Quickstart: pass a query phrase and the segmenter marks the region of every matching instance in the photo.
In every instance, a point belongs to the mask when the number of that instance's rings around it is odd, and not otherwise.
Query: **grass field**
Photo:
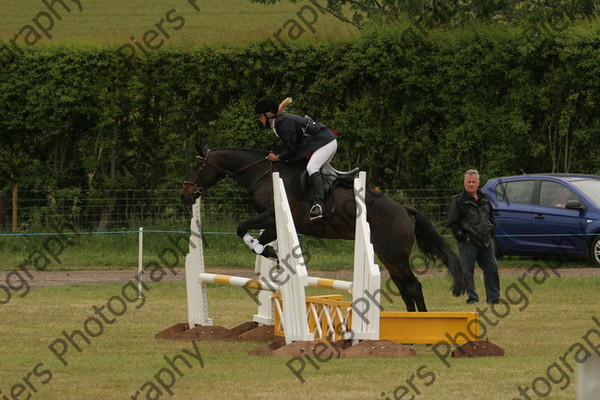
[[[47,399],[109,399],[130,398],[140,391],[140,398],[172,398],[155,377],[169,383],[167,359],[184,354],[190,366],[179,360],[176,364],[180,370],[171,389],[174,399],[204,398],[209,399],[407,399],[464,400],[521,398],[517,388],[534,386],[539,393],[548,393],[550,399],[574,399],[577,377],[574,344],[593,355],[593,349],[581,339],[587,334],[596,347],[600,342],[600,335],[590,334],[597,327],[592,317],[598,317],[597,296],[600,280],[596,278],[550,278],[539,275],[534,279],[529,277],[522,281],[502,279],[504,291],[511,285],[528,285],[532,291],[518,297],[516,291],[510,293],[510,308],[497,309],[502,318],[491,317],[487,336],[506,350],[504,358],[449,359],[449,368],[425,345],[416,345],[417,357],[397,359],[336,359],[318,364],[318,370],[307,362],[300,382],[285,364],[290,360],[246,355],[257,343],[211,342],[188,343],[153,339],[156,332],[175,323],[186,321],[185,288],[182,283],[156,283],[149,286],[145,300],[135,299],[135,293],[122,284],[44,288],[34,289],[26,298],[17,298],[1,308],[0,331],[0,390],[4,393],[20,393],[16,398]],[[230,327],[249,319],[256,309],[243,291],[235,288],[209,286],[209,306],[215,323]],[[433,311],[465,311],[464,299],[452,298],[447,290],[448,282],[440,276],[422,279],[429,308]],[[88,335],[89,344],[80,336],[73,336],[74,343],[68,342],[62,332],[72,336],[75,329],[84,332],[86,327],[94,336]],[[402,310],[398,298],[393,304],[384,304],[385,310]],[[49,348],[62,355],[66,366]],[[403,388],[408,388],[409,394],[402,398]],[[310,293],[321,293],[315,288]],[[127,299],[120,303],[115,298]]]
[[[135,268],[138,264],[138,235],[134,229],[123,233],[113,232],[113,234],[56,236],[20,236],[0,237],[0,271],[10,271],[21,265],[29,269],[54,271],[65,270],[122,269]],[[206,267],[253,268],[255,256],[237,235],[233,234],[235,227],[234,223],[203,226],[203,231],[210,233],[204,235],[204,252]],[[353,241],[323,239],[301,236],[300,242],[305,260],[310,270],[327,270],[350,269],[353,263]],[[182,268],[185,264],[189,234],[179,233],[178,229],[187,229],[181,225],[161,228],[167,232],[150,232],[151,228],[145,228],[143,262],[144,267],[154,262],[164,265],[161,255],[168,254],[168,262]],[[531,258],[521,257],[504,257],[499,260],[500,268],[528,268],[533,262]],[[592,267],[591,263],[584,260],[540,260],[539,263],[568,268]],[[419,261],[419,250],[415,245],[412,256],[416,263],[412,267],[418,270],[422,268]],[[43,232],[52,232],[57,230],[50,228],[39,228]],[[453,239],[449,239],[450,245],[456,247]],[[68,229],[58,229],[66,233],[71,233]],[[377,261],[382,268],[383,264]]]
[[[270,6],[252,3],[247,0],[132,0],[128,1],[108,0],[89,2],[85,0],[62,0],[70,12],[57,1],[54,7],[55,14],[40,0],[0,1],[0,37],[4,43],[18,36],[15,42],[21,47],[31,47],[50,44],[65,45],[80,43],[97,46],[119,46],[126,43],[135,43],[130,39],[133,35],[138,42],[143,42],[143,36],[149,30],[155,30],[159,35],[155,42],[164,37],[162,47],[175,46],[196,46],[210,44],[238,45],[251,41],[261,42],[272,38],[280,28],[279,38],[291,40],[314,40],[329,36],[338,37],[357,33],[353,28],[329,15],[324,15],[306,2],[292,4],[286,1]]]

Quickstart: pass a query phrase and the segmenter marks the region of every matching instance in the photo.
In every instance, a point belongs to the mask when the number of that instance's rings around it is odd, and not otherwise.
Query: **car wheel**
[[[592,244],[590,248],[590,260],[594,265],[596,267],[600,267],[600,236],[596,236],[592,242]]]

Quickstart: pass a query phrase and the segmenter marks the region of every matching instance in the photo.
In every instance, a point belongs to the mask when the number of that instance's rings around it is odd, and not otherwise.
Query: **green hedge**
[[[598,137],[600,132],[598,112],[600,101],[600,35],[596,26],[582,26],[538,40],[535,47],[518,29],[483,27],[450,31],[434,31],[425,37],[394,26],[367,32],[356,38],[317,44],[290,43],[289,51],[258,43],[239,48],[206,47],[195,51],[160,50],[134,60],[116,49],[66,48],[49,47],[21,52],[0,51],[0,188],[17,184],[24,188],[76,188],[104,191],[128,188],[172,188],[177,190],[192,160],[195,143],[208,143],[214,147],[231,146],[279,149],[279,142],[272,132],[261,130],[251,112],[255,101],[265,95],[281,99],[291,95],[295,100],[291,113],[307,114],[341,132],[339,149],[334,164],[341,169],[359,166],[367,171],[374,184],[385,189],[460,187],[461,173],[468,168],[479,168],[485,177],[525,172],[600,172]]]

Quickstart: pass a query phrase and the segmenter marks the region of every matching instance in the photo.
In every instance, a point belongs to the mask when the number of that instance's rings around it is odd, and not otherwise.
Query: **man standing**
[[[484,272],[484,281],[486,292],[486,303],[495,304],[500,303],[500,287],[498,271],[498,264],[496,259],[493,238],[495,226],[495,219],[492,207],[487,196],[479,190],[479,173],[475,170],[468,170],[464,176],[464,190],[459,194],[455,196],[448,215],[448,225],[458,242],[459,252],[465,272],[467,286],[468,304],[475,304],[480,300],[475,288],[474,277],[475,261]]]

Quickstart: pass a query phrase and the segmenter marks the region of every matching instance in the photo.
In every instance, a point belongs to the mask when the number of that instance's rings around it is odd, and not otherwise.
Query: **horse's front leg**
[[[266,211],[240,223],[237,228],[237,233],[248,246],[252,250],[257,254],[277,261],[278,258],[276,253],[272,246],[266,245],[276,239],[276,234],[275,217],[273,211]],[[247,232],[252,229],[264,229],[258,239],[256,239]]]

